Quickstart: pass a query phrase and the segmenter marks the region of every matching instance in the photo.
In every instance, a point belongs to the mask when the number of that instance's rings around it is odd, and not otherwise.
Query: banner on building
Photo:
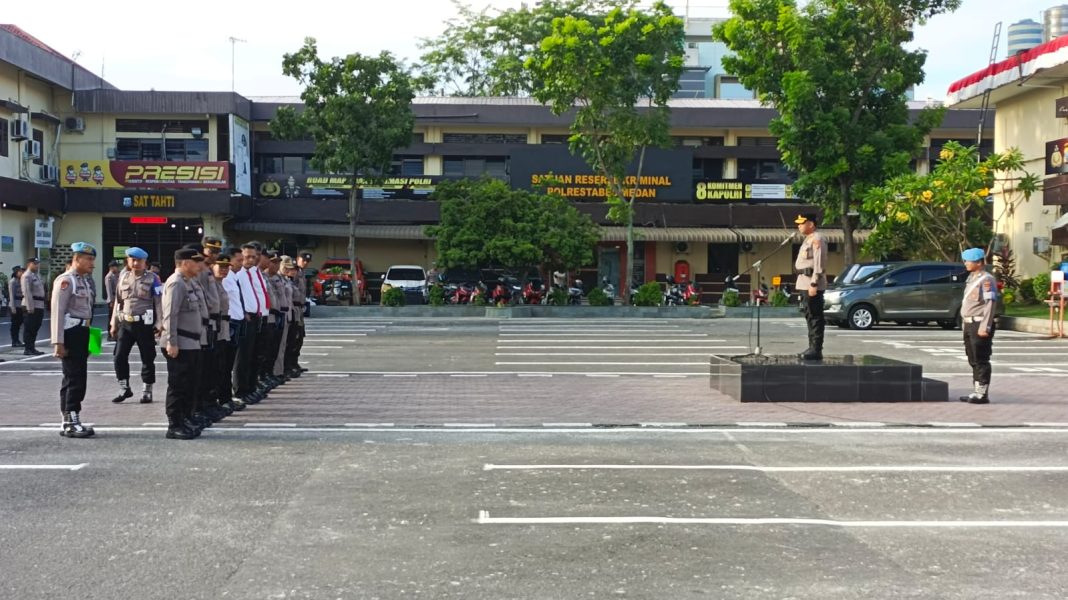
[[[131,161],[113,161],[101,160],[85,161],[67,160],[61,162],[60,185],[65,188],[114,189],[230,189],[230,170],[228,162]]]
[[[34,236],[36,249],[47,248],[51,248],[53,244],[53,224],[51,219],[46,218],[35,219],[35,234]]]
[[[1056,140],[1046,142],[1045,157],[1045,175],[1051,175],[1068,173],[1068,137]]]
[[[603,177],[594,173],[583,158],[572,155],[566,145],[533,145],[512,150],[508,164],[513,188],[539,190],[577,201],[605,201],[609,182]],[[693,187],[693,153],[691,148],[672,149],[647,149],[642,164],[641,176],[637,176],[637,160],[631,167],[623,182],[626,196],[645,202],[691,202]]]
[[[353,186],[353,177],[339,175],[274,174],[257,176],[257,196],[264,198],[347,198]],[[357,180],[363,199],[426,199],[434,190],[439,182],[447,178],[439,176],[415,176],[413,177],[390,177],[380,181]]]
[[[737,180],[707,180],[695,182],[694,197],[697,202],[753,202],[787,200],[794,199],[792,185],[788,184],[762,183],[755,183]]]
[[[251,196],[252,188],[252,181],[250,161],[250,138],[248,121],[232,114],[228,117],[230,121],[230,156],[234,169],[234,191],[247,196]]]

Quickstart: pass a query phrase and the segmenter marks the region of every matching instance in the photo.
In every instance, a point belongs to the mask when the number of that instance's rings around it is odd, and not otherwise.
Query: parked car
[[[312,296],[317,304],[354,304],[352,290],[350,260],[342,258],[331,258],[326,260],[316,274],[312,286]],[[362,303],[368,303],[370,298],[367,292],[363,266],[361,261],[357,259],[356,264],[357,285]]]
[[[851,266],[834,286],[828,289],[824,296],[825,316],[828,322],[843,327],[866,330],[881,322],[895,322],[899,324],[926,324],[933,320],[946,330],[960,327],[959,312],[968,273],[961,263],[929,262],[901,262],[897,263],[871,263]]]
[[[390,267],[383,276],[382,294],[393,288],[401,289],[405,296],[405,304],[423,304],[427,302],[429,293],[426,272],[422,267],[414,265],[395,265]]]

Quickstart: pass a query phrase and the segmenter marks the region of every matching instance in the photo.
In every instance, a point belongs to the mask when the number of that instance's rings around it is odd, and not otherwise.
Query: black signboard
[[[1056,118],[1068,118],[1068,97],[1064,97],[1056,99],[1055,104],[1055,114]]]
[[[283,174],[257,175],[255,185],[256,197],[265,198],[347,198],[353,185],[352,177],[338,175]],[[434,190],[437,184],[445,178],[440,176],[415,176],[413,177],[391,177],[375,182],[359,180],[359,185],[364,199],[373,200],[405,199],[426,199]]]
[[[1062,139],[1046,142],[1045,147],[1045,175],[1068,173],[1068,142],[1068,138],[1062,138]]]
[[[791,200],[796,198],[793,192],[792,184],[784,183],[775,183],[764,181],[723,180],[701,180],[695,182],[693,199],[698,203],[764,202]]]
[[[572,155],[566,145],[531,145],[530,147],[516,148],[511,152],[509,168],[512,187],[519,189],[543,189],[548,193],[560,195],[574,201],[604,201],[606,197],[607,182],[600,176],[596,175],[582,158]],[[625,182],[628,190],[635,190],[638,202],[691,202],[693,198],[693,156],[691,148],[676,149],[646,149],[640,180],[631,175]],[[634,173],[638,170],[636,161],[627,172]]]

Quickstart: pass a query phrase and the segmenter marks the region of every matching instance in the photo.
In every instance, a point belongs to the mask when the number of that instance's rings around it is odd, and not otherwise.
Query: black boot
[[[113,403],[122,403],[127,399],[133,397],[133,393],[129,386],[129,380],[119,380],[119,384],[122,391],[114,398],[112,400]]]
[[[976,382],[975,385],[975,389],[971,397],[966,401],[972,404],[988,404],[989,402],[988,391],[989,385]]]
[[[73,438],[85,438],[92,437],[95,433],[93,428],[84,426],[80,421],[80,416],[78,412],[62,412],[64,421],[60,435],[64,437]]]
[[[187,428],[181,420],[172,418],[168,418],[169,423],[166,438],[169,439],[190,440],[195,438],[198,436]]]
[[[12,340],[11,347],[13,348],[22,347],[23,345],[22,341],[17,337],[14,337]]]
[[[145,404],[152,403],[153,399],[152,384],[144,384],[144,387],[140,403]]]

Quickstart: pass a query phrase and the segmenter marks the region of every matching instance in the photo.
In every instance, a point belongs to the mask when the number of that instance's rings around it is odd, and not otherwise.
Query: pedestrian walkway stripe
[[[297,423],[246,423],[242,426],[250,428],[267,427],[293,428],[297,427]]]
[[[360,428],[391,428],[395,426],[395,423],[345,423],[345,427]]]
[[[594,424],[588,429],[584,423],[579,427],[566,426],[550,427],[543,425],[504,425],[491,428],[494,433],[527,434],[593,433],[600,434],[701,435],[716,433],[805,436],[874,434],[943,435],[978,435],[1039,434],[1068,435],[1068,427],[1001,425],[953,428],[937,428],[928,426],[899,424],[881,428],[862,429],[856,428],[833,428],[805,422],[781,427],[737,427],[720,424],[690,424],[684,428],[644,428],[630,424]],[[485,427],[463,428],[454,423],[447,427],[440,424],[413,424],[392,428],[349,428],[338,426],[294,426],[262,424],[258,427],[216,426],[205,431],[216,434],[238,433],[256,431],[281,433],[300,432],[325,433],[377,432],[390,433],[429,433],[448,434],[487,431]],[[152,433],[166,430],[164,426],[94,426],[98,433],[128,432]],[[32,433],[54,435],[53,431],[41,426],[0,426],[0,433]],[[55,423],[48,426],[58,428],[61,424]]]
[[[846,421],[844,422],[831,422],[830,425],[834,427],[857,427],[861,428],[878,427],[885,427],[887,424],[880,422],[862,422],[858,421],[856,422]]]
[[[1051,520],[987,521],[946,520],[910,521],[851,521],[805,518],[701,518],[646,516],[564,517],[490,517],[488,511],[480,511],[477,524],[523,524],[527,525],[548,524],[695,524],[737,526],[767,526],[782,525],[845,528],[1068,528],[1068,521]]]
[[[933,427],[944,428],[970,428],[979,427],[978,423],[962,422],[931,422],[927,424]]]
[[[740,427],[787,427],[789,423],[781,422],[737,422],[736,425]]]
[[[0,464],[0,470],[7,470],[11,471],[20,470],[56,470],[77,471],[85,467],[89,463],[81,463],[74,465],[6,465]]]
[[[982,465],[978,466],[966,465],[870,465],[786,466],[730,465],[613,464],[496,464],[488,463],[483,466],[483,471],[557,471],[580,470],[646,470],[650,471],[665,470],[700,471],[746,471],[768,473],[921,473],[925,472],[938,473],[1022,473],[1045,472],[1059,473],[1068,472],[1068,465],[1012,465],[998,466]]]

